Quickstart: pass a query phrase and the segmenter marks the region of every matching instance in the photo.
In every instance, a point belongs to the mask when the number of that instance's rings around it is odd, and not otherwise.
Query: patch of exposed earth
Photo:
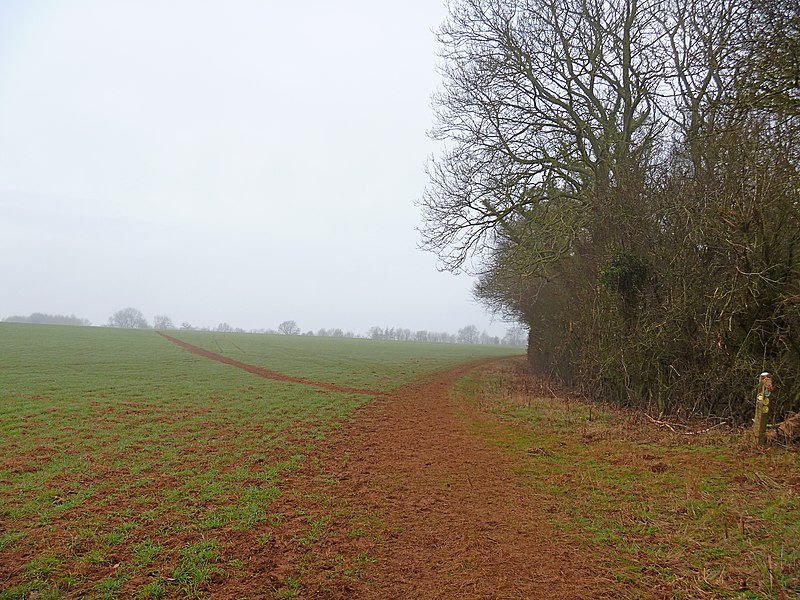
[[[611,598],[613,585],[586,550],[574,546],[550,526],[550,512],[559,509],[522,481],[509,454],[490,445],[474,431],[475,422],[488,418],[468,411],[450,392],[456,381],[484,361],[473,362],[385,393],[292,377],[227,358],[168,336],[168,340],[198,355],[244,369],[258,376],[341,392],[370,394],[376,397],[317,446],[296,471],[283,471],[279,486],[284,492],[267,507],[269,518],[244,531],[228,526],[208,533],[219,542],[219,568],[194,592],[216,598],[263,598],[286,597],[323,598]],[[109,506],[86,506],[56,517],[57,533],[49,528],[31,532],[25,544],[5,553],[0,564],[0,581],[14,585],[22,575],[21,566],[47,548],[75,547],[70,533],[93,511],[106,512]],[[96,565],[85,564],[80,574],[88,585],[114,573],[119,564],[131,561],[133,538],[119,553]],[[159,579],[169,584],[172,562],[155,571],[137,574],[126,582],[122,594],[135,594],[144,584]],[[182,538],[169,540],[173,550],[198,541],[203,535],[188,528]],[[157,533],[157,523],[136,530],[137,540]],[[169,585],[166,591],[169,597],[182,597],[186,591]],[[159,480],[152,483],[158,490],[177,482]],[[88,589],[79,585],[73,597],[82,596]],[[38,454],[18,463],[23,470]]]
[[[265,551],[278,559],[265,566],[274,571],[268,574],[246,566],[241,578],[232,578],[210,590],[215,597],[271,597],[278,580],[303,582],[297,591],[302,598],[599,598],[612,596],[610,584],[585,550],[568,545],[548,523],[548,512],[557,509],[522,482],[506,452],[490,446],[470,430],[470,422],[480,415],[466,416],[450,391],[456,381],[479,363],[471,363],[390,392],[361,409],[354,419],[328,438],[302,468],[285,479],[281,487],[289,491],[269,509],[285,519],[283,528],[273,530],[268,549],[258,543],[245,550],[246,539],[231,540],[255,567],[265,558]],[[310,535],[316,521],[318,538]]]

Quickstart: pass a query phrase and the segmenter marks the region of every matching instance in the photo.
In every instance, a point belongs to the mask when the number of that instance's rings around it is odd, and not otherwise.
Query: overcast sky
[[[429,98],[438,85],[435,31],[446,15],[439,0],[411,0],[389,3],[366,0],[51,0],[0,1],[0,317],[35,312],[74,314],[102,325],[115,310],[133,305],[148,317],[165,313],[177,323],[214,326],[223,321],[243,329],[276,327],[283,320],[294,319],[303,330],[336,327],[363,333],[372,325],[453,331],[469,323],[501,336],[508,325],[494,322],[471,297],[472,278],[437,272],[435,256],[417,249],[421,222],[418,201],[428,181],[422,166],[436,147],[425,135],[434,120]]]

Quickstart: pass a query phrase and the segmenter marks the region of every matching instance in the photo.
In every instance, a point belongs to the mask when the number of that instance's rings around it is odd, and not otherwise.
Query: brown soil
[[[401,388],[365,406],[353,420],[322,444],[319,452],[281,485],[289,492],[269,509],[285,515],[287,526],[275,531],[268,548],[239,537],[232,541],[240,556],[249,556],[243,573],[209,589],[214,597],[268,597],[281,587],[279,581],[292,576],[302,581],[301,598],[600,598],[614,595],[587,552],[568,545],[548,524],[548,512],[553,509],[517,476],[508,454],[489,446],[470,430],[470,424],[482,416],[463,413],[449,392],[455,381],[477,365],[473,363]],[[314,514],[331,517],[318,541],[298,543]],[[369,523],[366,532],[359,532],[359,524]]]
[[[204,582],[200,592],[214,598],[263,598],[286,597],[317,598],[612,598],[612,586],[588,550],[575,547],[548,524],[555,506],[524,484],[509,453],[489,446],[474,430],[474,426],[492,426],[488,418],[463,407],[450,393],[454,382],[481,363],[472,363],[385,393],[299,379],[239,362],[170,337],[163,336],[186,350],[245,370],[259,376],[331,390],[375,395],[374,399],[318,446],[297,471],[284,473],[280,484],[283,494],[268,507],[271,519],[243,532],[228,527],[213,531],[219,546],[221,571]],[[48,548],[70,546],[71,532],[94,511],[112,508],[86,505],[57,517],[59,534],[48,528],[33,533],[0,562],[0,586],[19,584],[23,566]],[[130,562],[132,539],[119,556],[111,556],[99,565],[82,564],[80,573],[88,585],[114,573],[120,562]],[[25,471],[50,450],[39,447],[12,466]],[[139,574],[125,585],[124,597],[160,574]],[[171,547],[197,542],[201,534],[187,531],[185,539],[171,539]],[[136,530],[138,540],[155,533],[157,523]],[[168,487],[176,482],[154,478],[154,488]],[[162,565],[161,575],[168,578],[174,564]],[[169,597],[181,597],[185,592],[170,587]],[[84,589],[67,592],[67,597],[81,597]],[[111,475],[98,468],[98,478]]]

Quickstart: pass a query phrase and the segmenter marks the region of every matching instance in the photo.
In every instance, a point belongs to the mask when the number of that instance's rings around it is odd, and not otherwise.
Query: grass
[[[709,598],[794,598],[800,590],[800,461],[797,454],[780,448],[760,449],[740,431],[688,436],[661,431],[637,414],[585,403],[562,391],[536,389],[517,367],[494,365],[461,381],[454,393],[465,401],[466,413],[476,433],[516,457],[520,476],[539,491],[551,508],[551,523],[565,543],[583,545],[590,555],[599,557],[610,579],[617,581],[620,597]]]
[[[266,380],[177,348],[153,332],[5,324],[0,324],[0,565],[1,599],[83,597],[112,598],[206,597],[222,582],[271,575],[258,593],[287,598],[303,596],[303,577],[313,569],[329,568],[332,577],[365,578],[376,559],[365,553],[347,556],[317,552],[332,547],[331,531],[343,531],[348,539],[378,536],[384,527],[374,516],[336,505],[322,480],[317,498],[295,498],[285,482],[321,440],[371,398]],[[477,434],[517,458],[518,473],[550,505],[554,534],[565,543],[583,545],[616,584],[621,597],[710,598],[776,598],[796,596],[800,585],[800,463],[796,454],[778,448],[758,449],[738,432],[713,431],[696,437],[667,433],[633,414],[583,402],[559,390],[537,389],[512,364],[491,366],[462,380],[453,392],[463,399],[466,417]],[[234,358],[291,375],[353,387],[388,390],[454,364],[482,356],[507,354],[508,349],[319,338],[178,332],[180,338]],[[296,568],[276,571],[258,560],[290,545]]]
[[[520,353],[520,349],[498,346],[485,346],[407,342],[403,343],[360,339],[273,335],[252,335],[180,331],[172,332],[172,336],[239,361],[265,367],[288,375],[358,388],[386,391],[418,379],[444,368],[487,356],[506,356]]]
[[[316,444],[372,397],[272,381],[186,352],[151,331],[46,326],[0,323],[0,518],[0,598],[53,597],[140,597],[204,596],[217,580],[247,569],[248,551],[241,543],[252,538],[252,547],[264,546],[284,525],[269,507],[286,492],[282,486],[285,476],[301,466]],[[178,332],[181,339],[286,374],[354,387],[387,390],[440,369],[481,356],[508,354],[509,349],[320,338]],[[308,543],[325,534],[326,514],[317,515],[309,522]],[[279,593],[299,594],[298,583],[288,577]]]
[[[179,587],[183,597],[189,598],[202,596],[202,584],[216,575],[224,574],[224,570],[218,565],[221,556],[217,550],[218,544],[216,540],[211,539],[198,542],[187,546],[181,550],[181,559],[173,574],[173,579]]]

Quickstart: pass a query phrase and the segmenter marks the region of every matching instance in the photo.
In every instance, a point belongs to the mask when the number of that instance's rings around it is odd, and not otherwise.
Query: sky
[[[425,135],[434,123],[430,97],[440,83],[435,32],[446,16],[444,4],[434,0],[385,3],[372,0],[0,0],[0,318],[34,312],[73,314],[101,325],[117,310],[131,305],[150,319],[158,313],[200,327],[224,322],[243,329],[272,328],[291,318],[305,331],[336,327],[364,334],[373,325],[455,332],[469,323],[500,337],[509,325],[495,320],[471,297],[472,277],[438,271],[436,256],[419,249],[422,220],[418,204],[428,182],[423,165],[438,146]]]

